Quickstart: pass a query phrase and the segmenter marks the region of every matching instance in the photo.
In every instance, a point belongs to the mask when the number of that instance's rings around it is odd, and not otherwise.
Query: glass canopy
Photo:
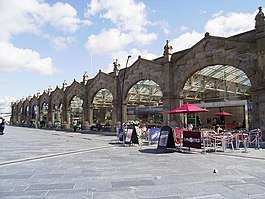
[[[197,72],[190,77],[187,81],[183,89],[183,94],[184,100],[190,100],[195,102],[208,100],[209,101],[214,100],[212,101],[234,100],[238,100],[245,99],[249,98],[250,94],[249,90],[251,86],[251,82],[250,81],[243,71],[232,66],[224,65],[216,65],[212,66],[209,66]],[[128,106],[162,106],[162,93],[160,88],[158,84],[151,80],[141,80],[132,87],[129,91],[127,98]],[[113,100],[111,93],[107,89],[103,89],[95,96],[93,104],[102,107],[111,107]]]

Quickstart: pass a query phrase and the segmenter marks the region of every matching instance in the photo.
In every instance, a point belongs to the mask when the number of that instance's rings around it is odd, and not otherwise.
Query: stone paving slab
[[[175,199],[212,198],[216,199],[223,198],[265,198],[265,158],[264,149],[256,150],[250,148],[248,153],[242,153],[243,149],[233,151],[229,149],[225,152],[217,152],[204,154],[199,150],[165,153],[156,153],[156,146],[136,146],[126,147],[116,143],[117,137],[104,134],[63,132],[13,127],[7,127],[6,132],[0,139],[0,199],[35,198],[49,199],[56,198],[88,198],[95,199],[99,198],[164,199]]]

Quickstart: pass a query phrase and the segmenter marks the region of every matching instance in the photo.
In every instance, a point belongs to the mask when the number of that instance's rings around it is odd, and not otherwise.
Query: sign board
[[[158,142],[158,141],[160,134],[161,128],[150,128],[149,133],[150,131],[150,142],[153,143]]]
[[[161,131],[159,139],[159,144],[158,142],[159,146],[161,146],[166,147],[167,145],[169,131]]]
[[[125,139],[125,143],[129,144],[133,143],[131,144],[139,144],[137,133],[136,129],[137,131],[138,129],[140,130],[139,128],[132,125],[128,125],[130,126],[127,126],[127,130],[125,132],[126,136]]]
[[[193,131],[183,131],[183,147],[185,147],[201,149],[201,132]]]
[[[163,126],[161,129],[159,137],[158,142],[157,150],[161,150],[165,152],[167,151],[167,148],[175,148],[175,144],[173,135],[173,131],[171,127],[167,126]]]
[[[133,130],[132,128],[129,129],[128,127],[126,134],[125,143],[130,143],[131,141]]]
[[[122,128],[120,128],[118,129],[119,141],[123,141],[123,135],[124,133]]]

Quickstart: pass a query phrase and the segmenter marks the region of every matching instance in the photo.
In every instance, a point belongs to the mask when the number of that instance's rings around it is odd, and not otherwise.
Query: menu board
[[[158,146],[165,146],[166,148],[167,144],[169,131],[161,131],[158,144],[160,145]]]

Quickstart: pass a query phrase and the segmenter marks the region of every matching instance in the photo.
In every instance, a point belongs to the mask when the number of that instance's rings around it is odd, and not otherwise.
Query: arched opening
[[[54,112],[54,117],[53,115],[54,119],[54,128],[56,129],[61,128],[62,120],[62,114],[63,104],[61,103],[57,104],[59,105],[55,104],[54,106],[54,110],[53,108]]]
[[[251,97],[250,93],[251,83],[249,79],[243,71],[232,66],[226,65],[216,65],[212,66],[208,66],[192,75],[186,82],[182,91],[183,103],[199,104],[201,106],[211,111],[204,113],[188,114],[188,123],[192,123],[193,125],[197,125],[201,122],[203,127],[210,127],[218,123],[226,128],[230,128],[233,122],[239,128],[247,128],[251,127]],[[215,113],[224,111],[234,114],[231,118],[224,115],[220,116],[216,116]]]
[[[48,117],[49,104],[46,102],[44,102],[41,107],[40,116],[40,128],[46,127],[47,123]]]
[[[31,127],[36,127],[37,118],[38,118],[39,107],[38,106],[34,104],[32,107],[31,114],[32,112],[31,123]]]
[[[113,96],[109,90],[107,89],[100,89],[96,94],[93,99],[93,123],[94,123],[91,128],[103,125],[103,127],[108,128],[112,127],[111,126],[112,120],[113,97]]]
[[[133,121],[141,123],[147,123],[149,127],[150,126],[161,126],[163,122],[163,109],[162,96],[163,98],[162,92],[158,84],[155,82],[151,80],[141,80],[132,86],[127,95],[127,120],[129,121]]]
[[[70,103],[70,120],[72,125],[75,120],[76,120],[78,127],[79,128],[81,128],[82,122],[83,106],[83,100],[80,96],[76,95],[72,98],[72,99]]]

